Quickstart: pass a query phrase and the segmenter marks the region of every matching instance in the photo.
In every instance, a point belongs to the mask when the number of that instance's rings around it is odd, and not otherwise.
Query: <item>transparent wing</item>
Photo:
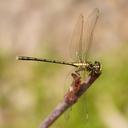
[[[83,32],[84,18],[82,14],[79,16],[79,17],[77,22],[73,33],[71,42],[70,47],[71,57],[72,55],[73,60],[78,61],[80,61],[81,63],[82,59],[82,51],[81,53],[82,49],[82,42]]]
[[[92,44],[93,39],[93,35],[96,24],[99,16],[99,8],[98,10],[97,8],[93,10],[89,15],[84,23],[83,37],[82,40],[82,54],[81,52],[82,56],[82,58],[84,61],[88,61],[87,60],[89,56],[90,49]]]
[[[70,116],[72,109],[72,107],[71,107],[64,113],[64,117],[67,122],[70,118]]]
[[[73,56],[74,60],[81,62],[83,62],[87,60],[89,51],[92,43],[93,38],[93,34],[97,20],[99,16],[99,11],[97,8],[95,9],[90,13],[85,22],[84,21],[84,16],[81,14],[78,19],[77,23],[74,30],[71,42],[71,44],[70,48],[73,49],[72,52],[71,56]]]

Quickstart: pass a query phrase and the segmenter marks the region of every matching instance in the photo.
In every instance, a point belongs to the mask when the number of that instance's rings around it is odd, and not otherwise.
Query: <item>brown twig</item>
[[[54,123],[56,119],[60,117],[63,113],[64,112],[74,104],[77,102],[78,98],[80,98],[81,95],[87,91],[87,90],[98,77],[100,76],[101,72],[95,73],[93,72],[92,71],[83,83],[81,83],[81,79],[79,75],[75,74],[72,74],[73,80],[72,84],[69,89],[64,98],[64,99],[53,111],[41,124],[39,128],[47,128]]]

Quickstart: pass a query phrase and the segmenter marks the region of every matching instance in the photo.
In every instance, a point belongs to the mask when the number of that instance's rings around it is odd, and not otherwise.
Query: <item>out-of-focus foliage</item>
[[[67,67],[58,65],[43,63],[19,61],[15,60],[16,55],[26,55],[53,59],[54,58],[62,60],[68,60],[67,52],[69,49],[68,45],[75,24],[78,16],[82,11],[85,15],[97,7],[100,9],[101,13],[95,32],[91,58],[101,61],[103,68],[102,74],[98,80],[90,87],[88,91],[78,102],[72,109],[70,113],[70,117],[67,121],[63,116],[58,119],[52,127],[55,128],[93,128],[128,128],[128,67],[127,69],[128,62],[128,16],[127,18],[128,10],[128,4],[127,0],[107,1],[102,1],[94,0],[90,1],[78,0],[80,1],[73,0],[61,1],[63,0],[49,1],[33,0],[29,1],[21,0],[12,0],[10,1],[4,0],[0,2],[0,128],[24,128],[29,127],[34,128],[38,127],[40,123],[53,109],[63,98],[64,85],[66,84],[70,85],[71,81],[68,83],[65,82],[69,75],[72,69]]]

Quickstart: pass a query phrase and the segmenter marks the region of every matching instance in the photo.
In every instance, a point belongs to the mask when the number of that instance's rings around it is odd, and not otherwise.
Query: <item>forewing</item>
[[[88,16],[85,22],[84,23],[84,18],[83,14],[80,15],[77,22],[73,33],[70,47],[71,55],[74,60],[78,62],[85,62],[87,60],[91,45],[92,45],[93,35],[93,34],[97,20],[99,16],[99,8],[98,10],[97,8],[93,10]]]
[[[81,14],[79,17],[74,30],[73,32],[70,48],[71,55],[73,58],[73,60],[78,61],[82,61],[82,42],[83,38],[82,40],[83,35],[83,31],[84,19],[83,15]]]
[[[93,35],[96,24],[99,16],[99,8],[98,10],[97,8],[93,10],[88,16],[85,22],[84,23],[84,31],[83,29],[84,33],[83,31],[82,46],[82,54],[81,52],[82,56],[82,60],[87,61],[89,54],[90,50],[93,40]]]

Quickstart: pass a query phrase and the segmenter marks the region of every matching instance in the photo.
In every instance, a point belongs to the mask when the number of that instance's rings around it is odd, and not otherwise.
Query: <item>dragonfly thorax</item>
[[[94,63],[88,62],[82,62],[74,63],[72,64],[78,68],[79,69],[75,72],[78,72],[86,70],[93,73],[97,73],[96,74],[101,72],[101,67],[100,62],[96,61]]]

